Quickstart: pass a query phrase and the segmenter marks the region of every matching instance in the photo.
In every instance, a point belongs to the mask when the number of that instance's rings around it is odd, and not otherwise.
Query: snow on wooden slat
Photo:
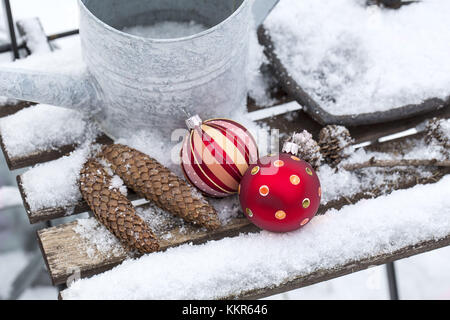
[[[275,287],[294,283],[293,288],[302,286],[304,281],[321,281],[361,269],[441,247],[449,244],[450,224],[448,217],[450,200],[446,195],[450,182],[450,176],[446,176],[435,184],[421,185],[408,190],[400,190],[376,199],[364,200],[338,210],[328,210],[325,215],[318,216],[302,229],[291,233],[279,234],[264,232],[246,234],[207,243],[201,246],[183,245],[166,252],[147,255],[138,260],[128,260],[115,269],[91,279],[85,279],[75,283],[61,294],[64,299],[203,299],[257,296],[264,296]]]
[[[74,235],[73,228],[76,227],[77,222],[67,224],[39,231],[38,235],[44,259],[47,263],[52,279],[55,284],[60,284],[65,282],[70,276],[74,269],[80,268],[82,277],[99,273],[115,266],[118,262],[117,258],[107,250],[106,257],[104,252],[96,255],[94,259],[86,258],[80,260],[79,256],[84,254],[71,251],[75,250],[80,251],[80,243],[86,242],[78,235]],[[445,174],[450,172],[449,168],[445,169],[436,169],[432,177],[419,179],[410,174],[405,174],[392,185],[387,186],[388,189],[379,188],[375,188],[371,190],[361,190],[353,195],[330,201],[319,208],[318,215],[322,214],[332,208],[339,209],[347,205],[355,203],[363,199],[369,199],[387,193],[394,190],[405,189],[421,184],[433,183],[440,180]],[[256,231],[246,219],[238,218],[234,218],[228,224],[218,231],[219,235],[226,236],[236,235],[250,230]],[[199,239],[199,233],[198,228],[186,224],[186,229],[183,235],[183,242],[196,241],[209,235],[205,232]],[[168,246],[174,246],[180,244],[180,235],[170,237]],[[123,260],[127,256],[120,256]],[[80,261],[82,261],[82,265],[79,265]]]
[[[69,215],[73,215],[85,212],[90,211],[90,208],[84,200],[75,201],[69,205],[64,207],[51,207],[34,210],[31,209],[26,197],[26,194],[23,188],[21,176],[17,176],[17,182],[21,197],[30,222],[32,224],[63,217]],[[129,189],[127,197],[130,201],[139,200],[140,198],[136,193]]]
[[[70,223],[38,231],[38,237],[41,249],[51,277],[53,284],[64,284],[74,273],[79,272],[81,277],[88,277],[110,269],[131,256],[118,244],[105,251],[96,249],[95,244],[90,243],[74,230],[79,222],[75,221]],[[250,224],[246,218],[235,218],[229,223],[218,230],[214,231],[208,231],[186,224],[182,228],[176,227],[165,234],[165,239],[160,239],[160,247],[162,252],[168,248],[191,242],[197,244],[211,240],[217,240],[229,236],[237,235],[241,232],[257,231],[256,227]],[[94,218],[90,218],[95,224],[99,224]]]
[[[83,212],[89,209],[87,205],[82,199],[76,184],[76,175],[67,163],[71,157],[79,156],[74,154],[67,157],[43,164],[36,168],[31,169],[23,175],[17,177],[19,187],[30,222],[35,223]],[[359,186],[353,176],[349,176],[342,172],[342,179],[352,183],[353,191],[349,185],[345,187],[336,185],[335,181],[330,179],[329,175],[335,175],[332,170],[327,167],[323,173],[319,172],[322,182],[325,196],[339,191],[330,191],[331,186],[335,186],[335,189],[346,189],[345,198],[358,200],[362,197],[369,197],[389,192],[395,189],[408,188],[418,183],[426,183],[433,182],[436,176],[441,176],[446,170],[429,167],[422,170],[407,168],[399,169],[400,177],[392,176],[392,181],[382,180],[373,171],[368,174],[365,185]],[[423,138],[423,133],[411,136],[378,144],[375,151],[397,153],[400,147],[405,152],[409,149],[413,148],[415,144]],[[128,195],[131,200],[138,200],[138,196],[129,189]],[[335,200],[339,201],[339,194],[323,201]],[[78,162],[77,166],[82,166],[83,157]],[[66,197],[66,193],[71,193],[70,197]],[[43,179],[51,183],[43,183]],[[24,179],[30,176],[29,181]],[[75,153],[79,153],[83,150],[79,150]],[[63,192],[63,188],[68,191]],[[370,145],[367,149],[371,149]]]
[[[78,112],[72,110],[46,105],[35,105],[0,120],[0,124],[1,146],[10,169],[12,170],[43,162],[54,160],[74,150],[76,146],[87,140],[95,140],[110,144],[111,140],[101,133],[95,124],[90,123]]]
[[[393,122],[367,126],[354,127],[350,128],[351,133],[357,143],[365,141],[376,141],[378,138],[414,127],[428,118],[436,116],[448,118],[450,115],[450,103],[445,108],[429,114]],[[57,159],[62,156],[69,153],[75,149],[77,145],[73,143],[64,144],[57,147],[52,147],[44,148],[38,145],[25,154],[15,155],[7,150],[8,140],[4,141],[0,131],[0,143],[10,170],[13,170]],[[315,136],[317,136],[321,126],[310,118],[304,111],[299,110],[260,120],[256,122],[266,124],[273,128],[279,129],[282,134],[290,134],[294,131],[308,130]],[[98,142],[108,144],[112,142],[110,138],[103,134],[99,134]],[[0,106],[0,118],[4,109]],[[52,123],[53,127],[64,124]],[[25,107],[22,105],[19,109],[15,110],[14,113]],[[276,103],[273,107],[277,108],[280,104]],[[45,136],[45,131],[39,134]],[[31,141],[24,141],[25,145]],[[285,102],[283,99],[278,102]],[[9,121],[5,119],[2,121]]]
[[[430,240],[424,241],[404,247],[391,253],[373,256],[343,265],[332,268],[318,270],[309,274],[299,277],[277,286],[270,287],[244,292],[234,296],[228,296],[227,299],[248,299],[248,300],[265,298],[273,295],[312,285],[321,282],[326,281],[370,268],[375,266],[384,264],[416,255],[437,249],[450,245],[450,234],[448,236],[439,240]]]

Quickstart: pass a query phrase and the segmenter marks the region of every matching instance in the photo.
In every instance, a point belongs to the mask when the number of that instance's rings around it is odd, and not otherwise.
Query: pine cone
[[[349,131],[345,126],[331,125],[327,125],[320,131],[319,138],[320,151],[326,163],[330,164],[332,166],[337,166],[341,161],[349,156],[346,151],[349,149],[347,149],[353,142]]]
[[[89,159],[85,164],[81,171],[80,180],[80,190],[83,197],[92,210],[96,218],[112,233],[122,242],[131,249],[135,249],[142,253],[149,253],[159,250],[159,245],[156,237],[145,222],[137,215],[131,203],[117,188],[113,188],[111,184],[111,178],[99,162],[93,159]]]
[[[305,130],[300,133],[294,133],[290,141],[298,145],[298,151],[297,155],[306,162],[310,163],[312,167],[316,170],[319,168],[322,161],[322,156],[320,152],[320,148],[317,142],[313,138],[311,134]]]
[[[448,158],[450,154],[449,150],[450,148],[450,120],[438,118],[434,118],[429,120],[426,125],[426,132],[425,141],[430,144],[436,144],[443,147],[443,154]]]
[[[121,177],[126,185],[140,195],[153,202],[161,208],[188,221],[205,227],[211,230],[219,228],[221,224],[214,208],[199,194],[183,180],[178,177],[167,168],[148,156],[136,150],[120,144],[112,144],[114,145],[105,146],[100,154],[100,156],[110,163],[113,171],[120,177]]]

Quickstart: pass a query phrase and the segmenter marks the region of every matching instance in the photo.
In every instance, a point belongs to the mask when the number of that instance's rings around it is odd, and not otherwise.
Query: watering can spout
[[[93,107],[98,107],[97,91],[95,87],[94,79],[86,74],[73,75],[67,74],[58,74],[33,71],[15,68],[2,68],[0,70],[0,96],[38,103],[47,104],[87,111],[92,110]]]

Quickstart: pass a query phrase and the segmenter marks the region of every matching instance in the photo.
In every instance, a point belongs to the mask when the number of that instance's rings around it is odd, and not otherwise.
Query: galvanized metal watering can
[[[89,111],[107,134],[116,137],[128,134],[130,130],[153,129],[168,135],[173,129],[184,127],[185,114],[180,111],[184,108],[193,114],[200,114],[205,118],[216,116],[229,116],[246,101],[247,92],[245,73],[248,54],[248,37],[251,25],[251,10],[252,0],[154,0],[150,1],[134,0],[79,0],[80,14],[80,34],[86,71],[83,75],[68,75],[31,72],[23,70],[0,68],[0,95],[18,99]],[[153,39],[136,36],[122,32],[123,28],[139,25],[148,25],[163,21],[187,22],[192,20],[209,27],[205,31],[191,36],[173,39]],[[275,1],[255,0],[264,3]]]

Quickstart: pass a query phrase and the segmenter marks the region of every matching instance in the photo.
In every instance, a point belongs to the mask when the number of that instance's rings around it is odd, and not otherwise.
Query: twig
[[[392,160],[376,160],[373,158],[366,162],[350,164],[343,165],[342,168],[346,170],[351,171],[363,168],[374,167],[385,167],[408,166],[425,166],[446,167],[450,167],[450,160],[441,160],[439,161],[435,159],[427,160],[410,159]]]

